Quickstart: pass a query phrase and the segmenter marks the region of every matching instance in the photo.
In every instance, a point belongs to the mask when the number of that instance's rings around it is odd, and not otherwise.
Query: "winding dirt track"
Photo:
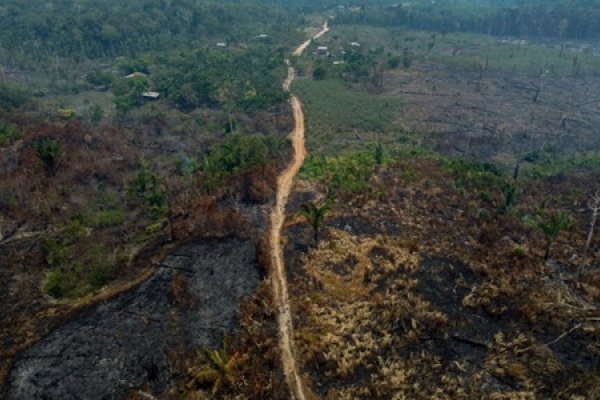
[[[293,180],[300,168],[306,156],[306,151],[304,143],[304,137],[305,131],[302,104],[296,96],[291,96],[291,102],[295,123],[294,129],[290,135],[294,152],[292,164],[278,177],[276,203],[271,214],[271,223],[270,242],[273,271],[271,276],[274,298],[278,309],[279,343],[285,377],[290,390],[291,398],[295,400],[306,400],[305,391],[296,364],[293,345],[293,328],[289,300],[287,280],[283,257],[283,252],[281,242],[281,233],[284,220],[287,201],[293,185]],[[292,54],[299,57],[310,44],[312,40],[322,36],[330,30],[326,22],[322,30],[310,39],[303,43]],[[295,72],[287,59],[288,69],[288,75],[282,87],[288,92],[295,77]]]

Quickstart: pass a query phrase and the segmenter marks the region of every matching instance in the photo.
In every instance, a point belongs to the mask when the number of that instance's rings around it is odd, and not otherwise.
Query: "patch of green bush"
[[[86,81],[91,84],[97,86],[109,86],[113,80],[113,76],[110,72],[106,72],[97,70],[93,70],[86,75]]]
[[[600,171],[600,152],[590,152],[566,156],[558,156],[551,152],[547,152],[542,154],[539,154],[531,161],[533,165],[526,167],[524,171],[525,175],[534,178],[548,177],[576,170],[593,171]]]
[[[65,297],[68,292],[70,292],[73,286],[72,275],[64,272],[59,269],[55,269],[50,272],[44,285],[44,291],[49,295],[54,298],[61,298]]]
[[[454,176],[454,180],[457,187],[462,187],[471,186],[478,190],[486,190],[492,187],[502,188],[505,183],[505,176],[499,168],[493,164],[489,163],[484,163],[476,161],[459,159],[441,159],[440,161],[443,168],[449,172]]]
[[[43,288],[47,294],[56,299],[80,297],[99,289],[115,279],[117,271],[116,265],[108,263],[104,263],[99,260],[94,260],[85,266],[81,264],[77,264],[68,268],[55,268],[49,272]]]
[[[142,199],[153,218],[161,218],[168,210],[166,195],[161,187],[158,177],[154,173],[150,171],[147,163],[142,161],[142,165],[136,177],[131,184],[130,189],[130,193],[134,194],[140,199]]]
[[[323,156],[309,156],[303,166],[299,174],[300,178],[312,181],[322,179],[333,188],[349,192],[359,192],[368,188],[368,180],[373,172],[376,163],[372,153],[364,152],[327,157]]]
[[[106,258],[107,250],[103,245],[98,245],[88,248],[85,252],[85,259],[70,264],[67,259],[63,258],[54,263],[43,286],[43,290],[49,295],[55,298],[73,298],[85,295],[101,288],[116,278],[118,270],[116,264]],[[60,245],[62,249],[67,250],[70,249],[62,243]]]
[[[285,148],[289,145],[285,139],[271,135],[244,135],[236,134],[227,137],[224,141],[215,145],[210,148],[203,158],[203,162],[201,166],[205,185],[210,188],[223,182],[226,177],[234,173],[266,163],[267,161],[279,159],[281,158]]]
[[[0,121],[0,148],[5,145],[15,140],[21,139],[22,135],[18,128],[15,124]]]
[[[513,250],[513,255],[519,258],[523,258],[527,255],[527,251],[525,247],[521,246],[516,246]]]
[[[108,210],[102,210],[95,213],[92,218],[92,226],[95,228],[104,228],[118,226],[124,223],[125,219],[125,212],[121,209],[112,209]]]
[[[24,89],[18,85],[13,83],[5,82],[0,82],[0,108],[7,110],[12,110],[16,108],[20,107],[25,104],[30,100],[30,94]]]

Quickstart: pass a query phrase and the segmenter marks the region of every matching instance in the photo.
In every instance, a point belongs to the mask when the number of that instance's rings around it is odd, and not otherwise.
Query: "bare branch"
[[[600,190],[596,191],[594,195],[590,195],[591,199],[590,210],[591,208],[592,214],[587,237],[583,253],[582,260],[578,269],[578,278],[580,282],[583,274],[584,267],[587,262],[587,256],[592,239],[593,238],[594,230],[598,215],[598,212],[600,208]]]

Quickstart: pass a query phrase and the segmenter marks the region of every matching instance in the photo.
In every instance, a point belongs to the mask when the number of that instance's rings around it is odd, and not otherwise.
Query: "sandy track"
[[[329,31],[328,23],[326,21],[324,25],[323,24],[323,29],[313,36],[313,38],[309,39],[301,44],[293,53],[294,56],[301,56],[305,50],[310,44],[314,39],[318,39]]]
[[[306,155],[304,140],[305,131],[304,122],[304,116],[301,101],[295,96],[291,96],[291,102],[294,118],[295,126],[290,135],[294,152],[292,163],[278,178],[276,203],[271,214],[271,223],[270,242],[273,272],[271,277],[274,297],[278,310],[279,342],[284,372],[290,390],[291,398],[295,400],[306,400],[305,391],[298,370],[294,354],[293,341],[293,327],[289,299],[287,280],[283,257],[283,252],[281,242],[281,233],[285,217],[285,210],[288,198],[293,186],[293,180],[302,165]],[[325,23],[322,30],[312,38],[301,44],[292,54],[299,57],[309,45],[313,39],[320,37],[329,31],[327,23]],[[295,77],[295,70],[289,65],[287,78],[283,84],[283,88],[288,92]]]

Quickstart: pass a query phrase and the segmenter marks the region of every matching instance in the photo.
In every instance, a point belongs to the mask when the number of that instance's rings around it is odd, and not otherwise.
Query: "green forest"
[[[344,13],[335,19],[337,24],[365,24],[377,26],[392,26],[441,32],[473,32],[503,36],[547,38],[592,39],[597,37],[600,32],[597,22],[600,17],[600,2],[594,0],[573,2],[559,1],[484,1],[414,2],[397,5],[362,7],[360,11]]]
[[[11,0],[2,3],[0,10],[0,25],[4,27],[0,35],[4,63],[12,59],[36,62],[50,62],[56,57],[67,57],[78,59],[123,56],[134,56],[146,51],[157,51],[176,48],[188,49],[208,44],[210,39],[229,42],[248,41],[255,36],[264,33],[268,34],[276,41],[284,41],[294,38],[291,32],[298,22],[298,17],[276,8],[262,6],[248,2],[237,4],[230,2],[181,0],[176,2],[167,0],[150,0],[119,2],[108,0],[95,1],[87,0],[78,1],[68,0],[49,2],[38,0],[27,1]]]

